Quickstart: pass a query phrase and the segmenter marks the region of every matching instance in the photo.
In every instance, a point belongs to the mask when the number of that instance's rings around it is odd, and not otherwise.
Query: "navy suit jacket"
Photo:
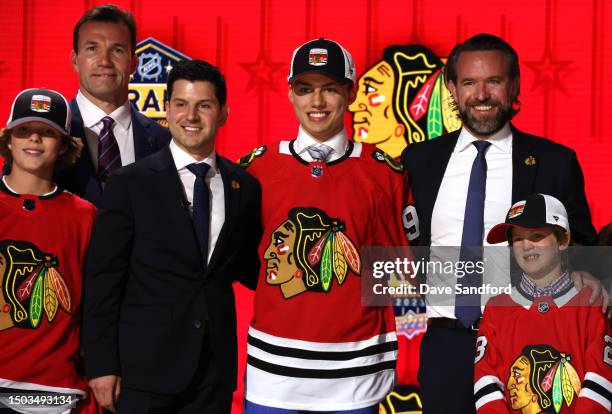
[[[89,378],[112,374],[120,375],[125,386],[150,392],[175,394],[184,391],[194,376],[201,355],[211,358],[208,377],[229,390],[235,388],[237,371],[236,311],[232,282],[237,279],[250,288],[255,288],[259,265],[257,248],[261,235],[260,215],[261,187],[254,178],[223,157],[217,156],[217,164],[223,180],[225,204],[225,220],[211,258],[205,271],[183,188],[169,148],[163,150],[114,172],[107,184],[93,230],[87,263],[82,336],[86,373]]]
[[[89,150],[81,114],[75,98],[70,102],[71,118],[71,136],[80,138],[84,145],[82,153],[73,166],[66,170],[56,173],[55,182],[61,187],[99,206],[102,195],[102,188],[97,176]],[[156,152],[168,144],[171,138],[169,131],[154,121],[141,114],[132,107],[132,123],[135,155],[135,159],[138,160]]]
[[[597,234],[592,224],[590,211],[584,191],[584,177],[575,152],[569,148],[550,140],[521,132],[511,125],[513,138],[512,143],[512,162],[513,166],[512,189],[512,204],[533,193],[542,193],[551,195],[559,199],[564,205],[568,213],[572,240],[576,243],[584,245],[594,245],[597,241]],[[407,147],[402,154],[401,161],[408,172],[419,222],[419,235],[417,244],[429,247],[431,239],[431,217],[443,177],[451,155],[458,140],[460,129],[430,141],[414,144]]]

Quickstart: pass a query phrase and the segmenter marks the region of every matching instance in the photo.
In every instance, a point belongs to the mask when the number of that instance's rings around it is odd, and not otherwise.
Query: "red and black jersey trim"
[[[396,360],[382,362],[370,365],[337,369],[326,370],[318,369],[307,369],[284,366],[270,363],[259,359],[249,355],[247,358],[247,364],[267,372],[283,376],[298,378],[308,378],[329,379],[353,377],[377,373],[386,370],[394,370],[396,366]]]
[[[397,341],[387,342],[373,345],[363,349],[351,351],[314,351],[274,345],[253,337],[249,335],[247,341],[249,345],[256,347],[268,353],[280,356],[312,360],[345,361],[361,357],[365,357],[398,350],[398,345]]]

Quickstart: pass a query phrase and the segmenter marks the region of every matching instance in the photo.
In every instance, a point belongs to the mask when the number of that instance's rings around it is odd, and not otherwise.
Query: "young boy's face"
[[[568,239],[561,243],[558,241],[553,231],[552,227],[537,229],[528,229],[517,227],[512,227],[511,232],[511,239],[514,256],[517,262],[525,274],[535,281],[545,279],[552,280],[561,274],[561,251],[566,249],[568,245]]]
[[[53,128],[41,122],[29,122],[19,125],[11,130],[10,142],[8,145],[13,159],[12,166],[12,171],[19,173],[26,172],[41,177],[47,178],[52,176],[56,160],[65,150],[62,145],[62,136],[60,132]]]

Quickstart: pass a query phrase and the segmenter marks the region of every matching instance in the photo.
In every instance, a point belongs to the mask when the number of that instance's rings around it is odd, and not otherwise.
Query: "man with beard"
[[[441,246],[456,246],[454,260],[479,262],[496,252],[482,250],[483,237],[497,221],[503,221],[506,213],[512,204],[532,193],[547,193],[559,199],[567,208],[573,242],[581,244],[595,244],[597,240],[585,194],[583,175],[574,151],[549,140],[524,133],[515,128],[509,121],[519,112],[520,74],[517,52],[502,39],[488,34],[479,34],[456,46],[449,56],[444,81],[454,97],[463,126],[460,130],[429,141],[408,146],[402,155],[402,161],[409,174],[419,226],[418,245],[431,246],[430,255],[433,260]],[[426,414],[474,413],[473,370],[478,325],[485,298],[475,294],[456,294],[453,288],[453,293],[433,302],[430,295],[427,299],[428,329],[422,341],[419,372],[424,410]],[[486,268],[459,279],[463,286],[480,286],[493,272]],[[442,283],[439,275],[427,274],[427,285]],[[508,279],[509,256],[501,267],[504,277]],[[571,276],[578,288],[583,283],[580,272]],[[452,274],[445,281],[458,285],[459,281]],[[584,279],[590,285],[599,283]]]

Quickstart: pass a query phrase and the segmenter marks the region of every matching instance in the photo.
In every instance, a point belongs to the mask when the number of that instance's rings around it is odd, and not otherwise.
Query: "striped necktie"
[[[114,122],[113,118],[107,116],[102,119],[103,126],[98,138],[98,167],[97,172],[98,178],[103,188],[105,186],[109,176],[113,171],[122,166],[119,149],[117,142],[112,130]]]

